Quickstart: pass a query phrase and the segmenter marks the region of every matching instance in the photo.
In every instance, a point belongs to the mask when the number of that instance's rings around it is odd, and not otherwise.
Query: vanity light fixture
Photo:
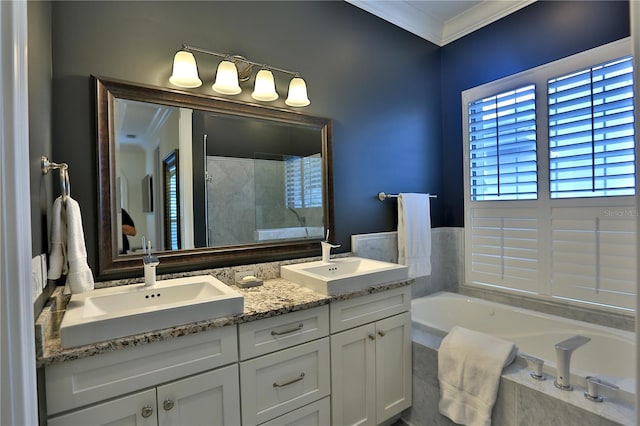
[[[310,104],[307,94],[306,84],[299,73],[255,62],[238,55],[223,54],[183,44],[182,49],[175,54],[173,64],[173,71],[169,80],[171,84],[184,88],[194,88],[199,87],[203,84],[199,77],[197,66],[193,52],[203,53],[223,58],[218,66],[214,83],[212,89],[218,93],[229,95],[235,95],[241,93],[240,81],[248,81],[253,66],[261,67],[256,75],[254,89],[251,95],[254,99],[261,101],[275,101],[279,96],[276,90],[273,71],[294,75],[289,85],[288,95],[285,104],[294,107],[303,107]]]

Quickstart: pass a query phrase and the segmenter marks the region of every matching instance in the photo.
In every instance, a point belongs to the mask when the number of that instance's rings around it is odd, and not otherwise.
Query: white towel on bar
[[[69,196],[64,201],[61,196],[54,201],[52,222],[51,243],[48,277],[50,279],[57,279],[66,274],[65,294],[86,292],[94,289],[94,280],[92,272],[87,263],[87,256],[80,208],[78,203]]]
[[[428,194],[401,193],[398,197],[398,263],[408,266],[408,273],[410,278],[431,275],[431,233],[430,202]]]
[[[496,401],[502,370],[514,361],[518,348],[515,344],[494,336],[455,326],[443,340],[438,351],[438,374],[440,390],[439,412],[458,424],[474,426],[490,426],[492,409]]]
[[[66,215],[63,202],[62,197],[58,197],[54,202],[52,210],[52,217],[50,241],[49,264],[48,279],[55,280],[59,279],[62,275],[67,273],[66,250]]]

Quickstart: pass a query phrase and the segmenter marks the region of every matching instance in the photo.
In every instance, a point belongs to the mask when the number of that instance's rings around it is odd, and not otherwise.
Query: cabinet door
[[[332,387],[331,404],[333,425],[375,425],[375,346],[376,332],[374,324],[368,324],[360,327],[339,333],[331,336],[331,367]]]
[[[378,424],[409,407],[412,401],[412,369],[411,346],[411,317],[409,312],[395,316],[376,322],[376,420]]]
[[[157,388],[158,408],[158,422],[160,426],[238,425],[240,424],[240,406],[238,366],[234,364],[226,367],[166,384]]]
[[[154,388],[146,391],[140,392],[124,397],[59,416],[48,419],[48,426],[153,426],[157,425],[156,404],[156,392]]]

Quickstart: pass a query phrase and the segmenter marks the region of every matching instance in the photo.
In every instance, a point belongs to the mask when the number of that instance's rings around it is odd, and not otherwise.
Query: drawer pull
[[[170,411],[174,406],[174,401],[169,399],[163,402],[163,407],[165,411]]]
[[[147,418],[151,416],[153,413],[153,409],[151,406],[147,405],[148,406],[143,407],[141,414],[143,418]]]
[[[300,323],[298,326],[293,328],[282,331],[271,331],[271,335],[274,336],[278,336],[292,333],[298,331],[300,331],[303,327],[303,323]]]
[[[302,372],[299,377],[284,383],[279,384],[281,383],[274,382],[273,385],[274,388],[284,387],[300,381],[305,377],[305,374],[306,373]]]
[[[379,332],[378,330],[378,335],[382,337],[383,337],[387,334],[382,330],[380,330]]]
[[[376,338],[375,334],[371,333],[368,336],[369,339],[371,340],[375,340]]]

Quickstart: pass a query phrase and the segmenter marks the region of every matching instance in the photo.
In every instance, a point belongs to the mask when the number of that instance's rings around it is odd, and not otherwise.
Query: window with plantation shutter
[[[529,297],[595,306],[603,310],[631,311],[635,309],[638,280],[638,241],[636,191],[636,162],[638,157],[634,134],[633,70],[629,39],[625,39],[462,92],[465,177],[465,285],[483,287],[505,292],[525,294]]]
[[[535,86],[529,85],[524,87],[473,101],[469,105],[469,143],[471,196],[473,200],[502,200],[535,199],[537,195],[536,138]]]
[[[178,151],[174,149],[163,161],[164,189],[164,205],[165,227],[164,231],[165,245],[165,250],[175,250],[180,249],[180,210],[179,197],[178,174]]]
[[[322,206],[322,160],[320,154],[306,157],[291,157],[285,160],[285,187],[287,207],[292,208],[310,208]]]
[[[635,181],[633,111],[633,77],[631,56],[607,62],[584,70],[551,79],[548,83],[550,168],[551,198],[631,195],[635,193]]]

